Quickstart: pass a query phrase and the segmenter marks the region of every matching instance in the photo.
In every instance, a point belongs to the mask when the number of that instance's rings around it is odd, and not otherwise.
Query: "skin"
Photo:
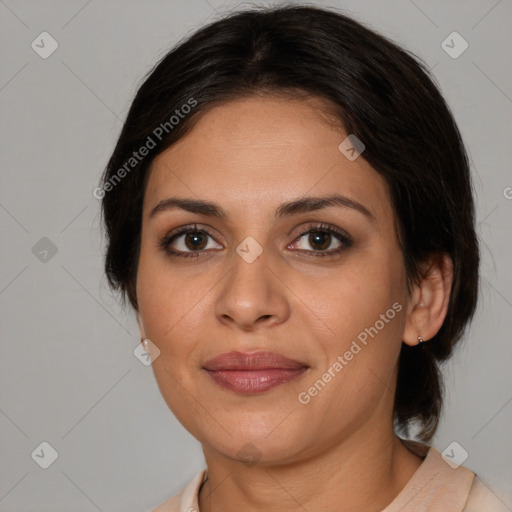
[[[160,351],[152,366],[163,397],[180,422],[202,443],[209,476],[200,493],[200,512],[217,510],[272,511],[324,510],[341,512],[382,511],[398,494],[423,461],[403,446],[393,431],[392,417],[398,358],[402,342],[417,345],[419,334],[427,341],[440,329],[447,311],[452,271],[448,256],[433,261],[427,276],[408,293],[403,259],[395,229],[395,216],[385,180],[361,156],[350,162],[337,147],[348,134],[325,118],[325,105],[318,99],[300,100],[263,96],[235,100],[218,106],[205,113],[190,132],[154,160],[144,199],[141,248],[137,279],[138,319],[142,338],[149,338]],[[201,367],[209,358],[234,350],[249,352],[268,349],[309,365],[303,376],[264,393],[244,395],[220,388]],[[403,307],[307,405],[298,401],[299,393],[308,390],[366,328],[374,324],[396,302]],[[211,231],[207,246],[197,258],[169,257],[158,241],[176,228],[193,224]],[[353,208],[334,206],[277,219],[273,218],[279,205],[305,196],[321,196],[339,193],[364,205],[373,214],[371,219]],[[354,243],[335,256],[318,257],[318,245],[311,245],[307,235],[295,241],[302,231],[323,222],[348,232]],[[212,200],[226,211],[225,220],[176,208],[149,216],[156,204],[170,197]],[[247,263],[235,250],[248,235],[257,241],[263,252],[253,263]],[[192,252],[183,235],[172,243],[172,249]],[[252,463],[239,460],[249,449],[254,451]],[[333,235],[328,251],[341,246]]]

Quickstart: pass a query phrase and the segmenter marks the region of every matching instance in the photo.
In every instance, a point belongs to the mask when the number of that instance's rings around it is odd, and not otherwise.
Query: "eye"
[[[336,255],[352,245],[353,241],[349,236],[337,228],[324,224],[308,226],[308,229],[295,238],[292,244],[288,247],[313,257],[323,257]],[[203,228],[199,229],[195,224],[191,226],[186,226],[178,229],[166,235],[158,242],[158,246],[168,255],[174,257],[200,257],[204,252],[223,249],[223,246],[217,243],[213,235],[207,230]]]
[[[352,245],[353,241],[345,234],[336,228],[323,224],[313,226],[309,226],[308,230],[301,233],[294,241],[292,245],[294,249],[301,251],[308,252],[313,256],[320,256],[320,257],[338,254]]]
[[[161,239],[158,245],[170,256],[187,257],[199,257],[203,251],[223,249],[223,247],[216,243],[212,235],[205,228],[199,229],[195,225],[192,227],[184,227],[168,234]]]

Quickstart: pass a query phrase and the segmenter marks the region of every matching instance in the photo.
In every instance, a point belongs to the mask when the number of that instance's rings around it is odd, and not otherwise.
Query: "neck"
[[[354,512],[362,510],[369,512],[380,512],[397,496],[420,465],[423,459],[412,453],[402,444],[389,424],[388,429],[363,428],[356,431],[350,437],[322,452],[287,464],[260,463],[250,466],[223,456],[203,446],[208,472],[208,479],[202,487],[199,499],[200,512],[241,509],[247,512],[266,511],[292,512],[307,510],[335,510],[339,512]]]

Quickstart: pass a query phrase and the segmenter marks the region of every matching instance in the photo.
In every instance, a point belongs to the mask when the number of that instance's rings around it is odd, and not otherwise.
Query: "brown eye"
[[[334,236],[329,230],[321,229],[312,229],[305,233],[304,233],[297,238],[295,243],[298,250],[321,252],[328,249],[335,250],[343,246],[343,242],[338,235]],[[334,247],[330,246],[334,245]]]
[[[222,245],[218,244],[212,234],[204,229],[199,229],[195,226],[191,227],[186,227],[163,237],[159,242],[159,246],[170,256],[195,257],[199,256],[211,250],[218,250],[223,249]]]
[[[330,244],[332,239],[332,235],[326,231],[311,231],[308,238],[308,241],[311,247],[317,250],[324,250],[328,248]]]
[[[289,247],[309,256],[334,256],[351,247],[353,243],[352,238],[347,234],[339,229],[326,224],[310,226],[307,230],[302,232]]]
[[[201,250],[205,248],[207,244],[207,237],[204,233],[198,232],[190,232],[185,235],[185,239],[184,241],[187,248],[191,250]]]

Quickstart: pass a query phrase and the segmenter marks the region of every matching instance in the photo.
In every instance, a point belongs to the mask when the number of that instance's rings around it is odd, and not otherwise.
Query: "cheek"
[[[392,309],[393,304],[397,302],[404,308],[404,287],[401,268],[395,261],[400,261],[400,255],[394,255],[390,259],[382,258],[382,251],[378,258],[371,255],[356,254],[346,266],[340,267],[339,271],[330,273],[325,284],[320,287],[317,282],[311,282],[303,293],[313,301],[315,311],[321,314],[338,339],[350,343],[359,333],[372,326],[380,319],[380,315],[385,315],[385,320],[392,319],[384,325],[387,333],[393,330],[395,334],[399,331],[401,321],[396,321],[396,311]],[[385,314],[391,308],[390,314]]]
[[[209,287],[202,275],[198,273],[184,272],[178,269],[173,269],[169,261],[161,255],[153,253],[142,245],[137,278],[137,296],[140,313],[146,329],[146,335],[158,345],[167,347],[177,332],[189,323],[200,318],[201,302],[207,294]],[[181,340],[186,343],[186,338]]]
[[[206,294],[199,285],[200,276],[184,278],[181,273],[173,271],[161,257],[145,253],[142,249],[139,264],[137,284],[137,295],[140,315],[146,331],[146,336],[159,348],[160,354],[153,362],[152,366],[156,381],[163,397],[169,407],[183,424],[192,432],[195,427],[190,421],[190,416],[201,415],[201,409],[196,410],[196,402],[190,399],[190,390],[194,389],[194,366],[189,364],[194,358],[194,350],[198,337],[197,327],[204,321],[204,307],[201,300]]]
[[[311,385],[330,368],[336,374],[318,402],[319,410],[326,406],[335,416],[346,414],[347,410],[370,410],[394,383],[393,377],[401,345],[406,306],[405,284],[400,253],[394,253],[388,258],[382,258],[383,251],[380,251],[378,258],[371,255],[354,258],[351,266],[347,265],[346,269],[332,275],[328,286],[323,286],[322,305],[323,318],[334,334],[321,341],[327,356],[326,367],[318,368]],[[328,403],[337,403],[337,407],[331,408]],[[333,368],[337,361],[339,366]]]

